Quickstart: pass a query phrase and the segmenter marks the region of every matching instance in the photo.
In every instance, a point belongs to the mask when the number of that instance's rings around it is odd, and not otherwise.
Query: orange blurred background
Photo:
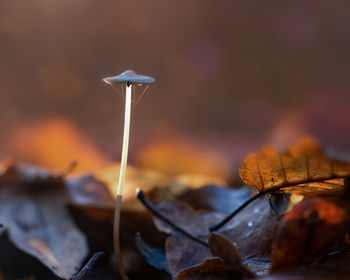
[[[349,53],[350,41],[350,5],[348,1],[325,2],[313,1],[301,2],[283,1],[274,3],[245,1],[207,0],[184,1],[138,0],[133,1],[61,0],[0,1],[0,101],[1,118],[0,155],[13,155],[20,159],[57,169],[72,160],[79,160],[80,171],[88,170],[120,159],[123,118],[123,99],[100,79],[106,76],[115,75],[127,69],[155,77],[156,82],[133,110],[130,152],[130,163],[175,174],[187,172],[204,173],[230,179],[235,178],[242,156],[267,143],[282,147],[307,134],[313,134],[325,144],[346,151],[350,151],[350,85],[349,81],[350,69]]]

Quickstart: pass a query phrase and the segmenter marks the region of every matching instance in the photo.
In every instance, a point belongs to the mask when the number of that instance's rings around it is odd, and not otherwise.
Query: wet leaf
[[[304,184],[314,181],[321,181],[336,178],[343,178],[350,175],[350,164],[338,160],[327,156],[317,143],[311,138],[305,138],[298,144],[289,148],[286,152],[281,153],[272,147],[266,147],[258,154],[249,154],[244,161],[240,174],[243,181],[248,184],[256,187],[261,191],[275,188],[286,185],[290,186],[293,185]],[[316,187],[323,188],[322,183]]]
[[[88,252],[87,242],[84,235],[75,225],[66,209],[65,204],[68,199],[68,195],[62,182],[62,176],[50,175],[49,172],[39,168],[28,167],[11,164],[10,167],[4,167],[3,177],[0,186],[0,221],[8,233],[9,238],[18,248],[35,257],[48,267],[58,276],[65,279],[70,277],[77,272],[86,256]]]

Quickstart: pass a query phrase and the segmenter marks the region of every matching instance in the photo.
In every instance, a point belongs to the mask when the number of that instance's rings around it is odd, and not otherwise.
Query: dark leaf
[[[237,189],[233,189],[211,185],[197,189],[191,190],[177,197],[180,200],[185,202],[195,209],[215,210],[216,211],[225,213],[229,213],[240,206],[244,202],[251,197],[252,193],[252,189],[248,187],[244,187]]]
[[[139,232],[135,236],[136,245],[141,254],[145,257],[147,263],[160,270],[164,270],[170,274],[166,258],[165,251],[164,249],[155,248],[145,243],[142,238]]]
[[[2,183],[0,186],[0,221],[4,226],[8,233],[9,238],[18,248],[35,257],[52,270],[57,275],[62,278],[69,278],[79,269],[88,252],[87,242],[84,235],[74,224],[65,206],[66,202],[69,197],[62,182],[62,177],[53,175],[39,168],[12,165],[4,168],[8,171],[3,172]]]

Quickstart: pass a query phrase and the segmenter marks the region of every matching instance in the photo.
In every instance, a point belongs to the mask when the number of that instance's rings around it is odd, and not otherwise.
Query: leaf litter
[[[350,258],[348,251],[349,213],[347,189],[343,179],[350,175],[350,164],[327,155],[313,139],[308,138],[280,153],[273,148],[263,149],[261,153],[247,156],[240,172],[243,182],[249,185],[238,189],[223,188],[212,185],[198,188],[199,184],[191,188],[167,176],[139,177],[134,184],[143,187],[142,178],[148,180],[145,195],[155,209],[177,225],[204,241],[204,245],[182,234],[164,221],[152,216],[130,192],[130,199],[124,203],[121,224],[127,246],[137,246],[150,265],[168,272],[175,279],[244,279],[264,276],[268,279],[301,279],[306,276],[316,279],[345,279]],[[62,278],[70,278],[77,272],[88,253],[86,236],[92,245],[92,236],[105,242],[104,249],[111,250],[111,225],[114,197],[108,177],[94,174],[66,178],[64,172],[55,174],[46,170],[34,168],[29,172],[30,168],[8,163],[2,165],[0,176],[0,220],[15,245],[37,258]],[[210,232],[208,228],[242,205],[255,194],[254,187],[265,194],[242,209],[217,232]],[[289,206],[278,214],[271,206],[269,191],[273,195],[280,192]],[[73,211],[79,216],[73,215],[80,229],[76,227],[71,215]],[[98,250],[102,246],[95,246],[92,250]],[[65,207],[69,203],[70,213]],[[136,240],[132,238],[139,231]],[[99,231],[94,230],[98,224]],[[109,171],[105,174],[116,173]],[[105,221],[102,228],[101,221]]]
[[[249,185],[255,187],[264,194],[273,193],[276,189],[281,193],[290,193],[289,199],[298,195],[302,198],[291,202],[291,208],[286,207],[286,213],[276,213],[271,207],[269,196],[261,197],[240,210],[227,224],[220,229],[220,233],[209,233],[208,226],[221,220],[230,209],[220,206],[226,202],[222,195],[215,210],[215,203],[211,202],[213,195],[200,196],[201,191],[205,192],[203,188],[186,193],[174,199],[154,204],[154,208],[178,226],[190,232],[195,236],[209,242],[209,248],[183,235],[164,221],[154,218],[155,224],[159,230],[169,234],[164,248],[171,276],[177,279],[190,279],[196,275],[197,279],[207,279],[208,275],[233,271],[240,272],[238,278],[267,275],[272,272],[272,280],[276,271],[294,268],[296,270],[304,266],[309,266],[313,269],[317,265],[322,264],[323,258],[338,252],[340,247],[346,250],[348,245],[344,241],[349,229],[349,209],[347,205],[349,198],[345,185],[345,178],[350,175],[350,164],[328,156],[312,138],[306,138],[282,154],[273,148],[266,148],[256,155],[248,155],[240,172],[243,181]],[[233,207],[238,207],[234,200],[228,195]],[[341,279],[344,269],[336,273]],[[219,275],[229,280],[230,274]],[[196,201],[196,197],[201,200],[206,197],[208,201]]]

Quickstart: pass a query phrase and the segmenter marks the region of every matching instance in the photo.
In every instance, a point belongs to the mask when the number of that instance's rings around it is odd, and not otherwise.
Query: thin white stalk
[[[124,270],[123,264],[121,256],[120,243],[120,215],[122,200],[122,195],[125,183],[126,172],[128,153],[130,127],[132,92],[132,85],[126,85],[125,112],[124,126],[123,143],[121,161],[120,169],[120,173],[117,188],[117,194],[115,210],[114,219],[114,251],[119,271],[122,279],[125,280],[129,280]]]
[[[117,195],[122,195],[125,184],[126,171],[128,154],[129,141],[130,127],[131,112],[132,94],[132,85],[126,85],[126,90],[125,111],[124,127],[123,142],[121,159],[120,172],[119,179],[117,187]]]

